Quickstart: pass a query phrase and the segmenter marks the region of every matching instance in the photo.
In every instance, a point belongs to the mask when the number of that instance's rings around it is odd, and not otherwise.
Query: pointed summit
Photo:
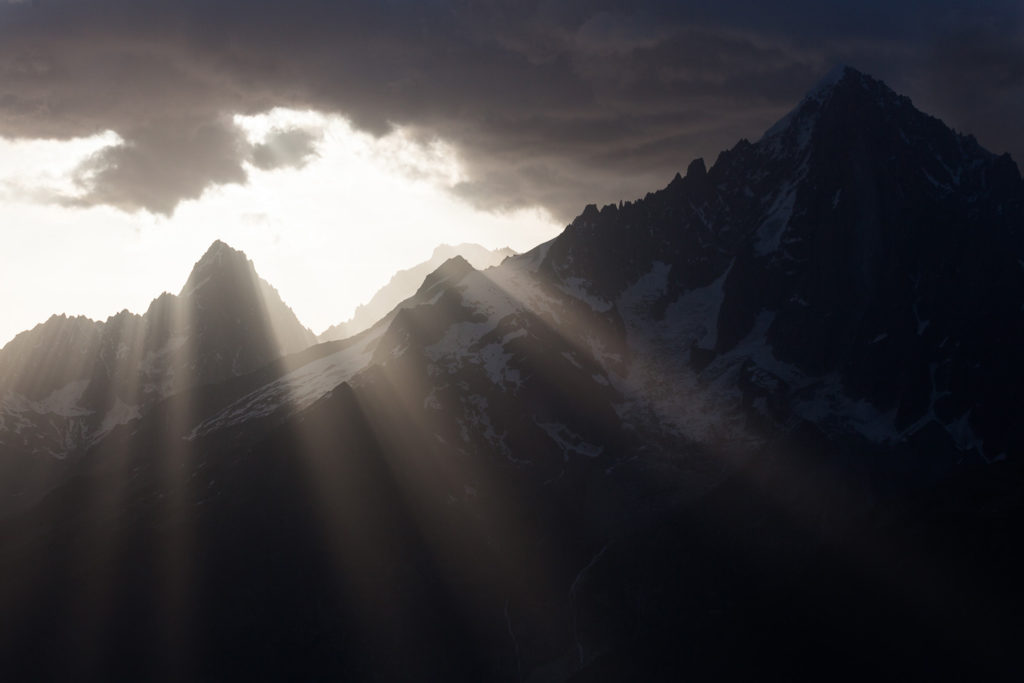
[[[226,268],[238,268],[247,264],[251,266],[251,262],[245,253],[232,247],[219,239],[214,241],[200,259],[195,264],[192,271],[194,275],[197,271],[206,272]]]
[[[235,249],[218,239],[214,241],[201,258],[195,263],[189,277],[181,291],[179,296],[188,296],[193,295],[216,276],[220,279],[235,280],[255,280],[256,276],[253,264],[243,252]]]
[[[856,85],[867,88],[875,84],[882,85],[889,93],[896,94],[880,81],[850,66],[843,64],[838,64],[828,71],[804,96],[797,108],[809,101],[821,101],[837,88]]]
[[[314,335],[299,322],[294,313],[281,299],[277,290],[259,276],[252,261],[241,251],[217,239],[195,265],[178,298],[187,314],[182,314],[201,335],[217,339],[225,348],[242,349],[241,356],[245,356],[250,348],[255,350],[254,358],[270,358],[302,350],[316,341]]]
[[[433,272],[425,278],[425,279],[416,294],[422,294],[445,282],[458,282],[470,272],[475,270],[471,264],[461,255],[456,255],[446,261]]]
[[[885,84],[847,65],[838,65],[831,70],[809,90],[796,107],[769,128],[759,142],[775,141],[795,145],[801,148],[807,145],[819,119],[826,111],[837,107],[845,110],[890,109],[904,106],[913,109],[909,99],[896,93]]]
[[[816,93],[830,89],[842,81],[849,76],[855,78],[864,76],[865,75],[850,66],[843,64],[837,64],[827,73],[818,82],[808,93],[805,98],[813,96]]]
[[[707,174],[706,167],[703,158],[697,158],[691,161],[687,169],[686,177],[696,180],[703,179]]]
[[[217,238],[210,246],[199,262],[205,262],[213,260],[221,260],[226,256],[230,257],[235,256],[244,256],[244,253],[231,247],[231,246]]]
[[[461,243],[456,245],[444,244],[438,245],[433,251],[429,261],[431,271],[454,256],[462,256],[476,268],[483,269],[499,264],[503,259],[516,253],[511,249],[507,247],[492,250],[475,243]]]

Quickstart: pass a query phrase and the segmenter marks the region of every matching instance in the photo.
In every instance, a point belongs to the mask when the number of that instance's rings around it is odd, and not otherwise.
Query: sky
[[[1016,0],[853,2],[723,0],[717,3],[603,0],[290,0],[0,0],[0,344],[53,313],[84,314],[100,320],[124,308],[141,312],[162,290],[177,291],[208,244],[217,238],[245,251],[305,323],[317,331],[346,318],[397,270],[426,259],[437,243],[469,241],[523,250],[558,233],[586,204],[632,199],[663,186],[695,156],[712,160],[742,137],[756,139],[836,63],[849,64],[882,80],[958,130],[972,133],[991,151],[1024,157],[1024,4]]]
[[[142,313],[161,291],[180,292],[192,267],[216,238],[246,253],[261,276],[275,286],[303,323],[318,333],[346,319],[398,270],[428,259],[438,243],[476,242],[491,248],[510,246],[522,252],[559,232],[548,210],[536,207],[494,212],[476,209],[446,191],[463,176],[455,151],[439,141],[420,142],[397,130],[378,138],[358,131],[340,116],[276,109],[258,116],[239,116],[234,122],[255,147],[265,143],[281,129],[315,133],[304,158],[267,170],[253,160],[245,161],[246,182],[208,187],[200,198],[179,202],[170,216],[147,210],[128,211],[104,204],[77,206],[36,200],[41,193],[81,197],[72,179],[77,167],[121,141],[114,132],[66,141],[0,141],[0,184],[10,185],[0,201],[0,226],[4,247],[0,252],[0,288],[5,302],[0,327],[0,345],[57,312],[103,320],[123,308]]]

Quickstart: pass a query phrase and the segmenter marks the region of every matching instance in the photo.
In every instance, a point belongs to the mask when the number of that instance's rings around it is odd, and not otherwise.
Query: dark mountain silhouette
[[[129,424],[114,429],[74,465],[74,475],[28,512],[0,523],[0,670],[14,678],[257,680],[310,679],[575,681],[770,678],[1016,679],[1023,591],[1017,537],[1024,515],[1015,413],[1021,366],[1024,185],[1012,160],[990,154],[866,75],[841,68],[756,143],[742,141],[708,168],[699,159],[661,191],[620,206],[588,207],[558,238],[482,272],[459,256],[445,261],[411,296],[363,333],[269,362],[254,372],[171,394]]]
[[[435,248],[430,259],[408,269],[398,271],[384,287],[377,291],[368,302],[357,307],[352,318],[329,328],[319,335],[319,341],[324,342],[348,338],[368,328],[385,316],[403,301],[413,295],[426,277],[449,259],[460,255],[476,268],[483,269],[498,265],[506,258],[515,255],[514,251],[507,247],[493,250],[489,250],[477,244],[463,243],[455,246],[443,244]]]
[[[1020,432],[1013,428],[1024,359],[1016,350],[1024,339],[1021,177],[1011,158],[985,152],[972,137],[959,135],[870,77],[846,68],[836,71],[755,145],[744,141],[722,154],[709,171],[699,159],[663,191],[622,207],[589,208],[552,245],[545,265],[556,278],[585,280],[592,295],[616,302],[644,275],[662,277],[652,317],[694,325],[693,311],[710,314],[702,323],[703,335],[683,334],[676,339],[705,384],[715,384],[724,373],[729,388],[739,380],[746,403],[759,403],[761,412],[784,421],[801,418],[833,433],[845,432],[882,445],[924,440],[956,460],[968,457],[991,460],[1021,449]]]
[[[78,317],[55,316],[30,331],[20,334],[0,351],[0,447],[5,449],[4,473],[16,462],[20,474],[3,477],[5,494],[17,489],[32,497],[23,485],[37,477],[48,478],[51,461],[76,456],[116,427],[145,413],[149,407],[170,395],[193,386],[208,384],[251,372],[279,356],[303,350],[316,341],[312,333],[303,327],[271,286],[259,278],[246,256],[217,240],[195,266],[178,296],[165,293],[153,301],[144,315],[123,311],[101,323]]]

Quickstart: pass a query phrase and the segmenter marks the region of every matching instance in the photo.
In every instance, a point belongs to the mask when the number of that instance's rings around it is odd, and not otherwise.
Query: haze
[[[278,110],[265,115],[235,119],[248,138],[258,143],[282,125],[309,132],[315,140],[305,155],[287,166],[268,171],[247,163],[248,183],[211,187],[199,199],[184,201],[169,217],[144,211],[127,212],[110,207],[58,206],[52,200],[57,193],[75,191],[69,180],[76,167],[119,137],[112,133],[67,141],[0,141],[0,181],[6,188],[0,211],[7,247],[0,252],[0,287],[6,306],[0,323],[0,345],[54,314],[84,315],[100,321],[124,308],[141,313],[161,291],[178,292],[194,263],[216,238],[245,251],[303,322],[318,332],[349,317],[356,306],[367,301],[396,271],[427,259],[438,243],[476,242],[493,249],[507,245],[521,251],[556,234],[560,227],[542,207],[497,213],[476,209],[456,199],[447,191],[463,174],[455,151],[441,141],[415,142],[400,130],[379,138],[357,132],[342,118]]]

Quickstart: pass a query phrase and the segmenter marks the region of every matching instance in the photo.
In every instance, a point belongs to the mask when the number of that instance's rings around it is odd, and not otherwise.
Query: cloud
[[[72,201],[167,213],[212,185],[245,182],[247,161],[259,168],[303,165],[316,153],[316,131],[283,129],[252,145],[231,118],[281,107],[343,115],[360,129],[381,136],[397,128],[444,141],[457,151],[462,175],[452,191],[475,205],[493,210],[542,204],[566,220],[586,204],[634,197],[664,183],[694,156],[713,157],[740,137],[756,138],[836,61],[845,61],[882,78],[957,127],[977,132],[984,145],[1022,157],[1020,53],[1022,10],[1019,2],[816,2],[797,0],[784,6],[747,0],[714,3],[605,0],[490,0],[471,4],[454,0],[234,1],[214,0],[49,0],[39,3],[0,4],[0,136],[65,139],[114,130],[124,142],[99,152],[78,170],[81,193]]]
[[[244,182],[247,176],[241,163],[247,144],[239,129],[229,121],[163,121],[157,120],[145,127],[127,130],[124,143],[107,147],[95,153],[79,166],[74,173],[75,182],[84,192],[63,202],[72,205],[106,204],[129,211],[147,209],[155,213],[171,214],[180,200],[198,198],[209,185]]]
[[[252,164],[261,169],[266,170],[283,167],[300,168],[306,164],[310,158],[316,155],[316,145],[320,136],[311,131],[299,128],[285,130],[277,129],[269,134],[264,141],[253,146],[251,153]]]
[[[1002,23],[994,18],[989,20],[967,20],[940,36],[931,47],[926,59],[926,91],[931,101],[954,121],[958,128],[975,134],[982,144],[995,147],[994,151],[1011,151],[1019,165],[1024,159],[1024,137],[1020,123],[1024,116],[1024,26]]]

